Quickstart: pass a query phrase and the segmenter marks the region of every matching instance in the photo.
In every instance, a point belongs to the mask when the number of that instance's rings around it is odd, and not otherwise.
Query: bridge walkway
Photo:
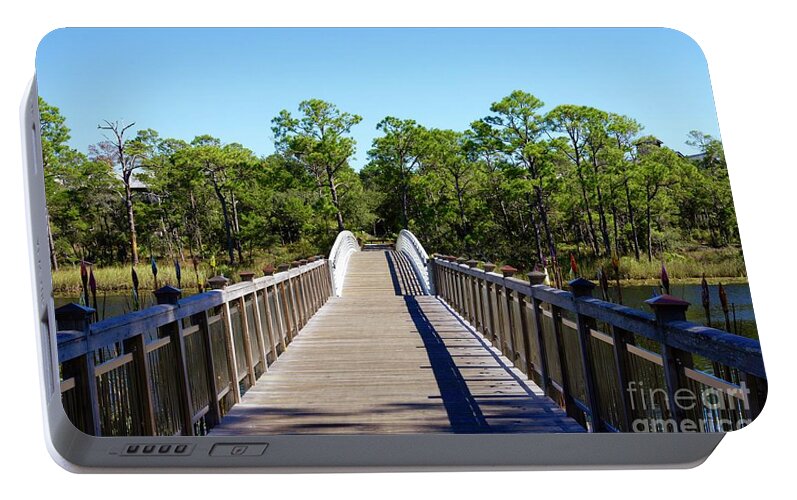
[[[584,430],[507,360],[482,336],[468,327],[446,304],[435,297],[424,295],[408,260],[395,251],[380,249],[355,253],[351,257],[341,297],[333,297],[318,311],[289,346],[212,431],[212,435],[413,433],[580,432]]]

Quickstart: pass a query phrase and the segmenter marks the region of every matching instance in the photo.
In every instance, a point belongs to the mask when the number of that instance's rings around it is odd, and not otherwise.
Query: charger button
[[[232,443],[228,444],[215,444],[210,451],[210,456],[229,457],[244,457],[261,456],[265,451],[268,446],[268,443]]]

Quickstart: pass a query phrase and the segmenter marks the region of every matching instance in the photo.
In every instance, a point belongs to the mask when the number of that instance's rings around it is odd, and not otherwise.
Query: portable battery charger
[[[767,382],[705,60],[696,44],[682,33],[661,29],[59,29],[41,41],[36,74],[22,105],[29,232],[47,433],[51,454],[64,468],[77,471],[215,471],[428,470],[693,467],[705,460],[726,433],[748,426],[763,409]]]

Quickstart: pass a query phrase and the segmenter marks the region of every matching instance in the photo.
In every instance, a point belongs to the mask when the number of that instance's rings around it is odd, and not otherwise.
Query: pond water
[[[114,291],[106,293],[98,292],[97,297],[97,307],[99,318],[102,319],[125,314],[134,310],[134,302],[132,292],[122,293]],[[141,291],[139,301],[142,309],[157,304],[154,294],[150,291]],[[80,298],[78,294],[70,295],[59,295],[54,296],[55,307],[59,307],[71,302],[79,302]],[[198,291],[194,290],[183,290],[183,297],[193,295]]]
[[[717,285],[709,285],[710,308],[711,326],[716,328],[752,338],[758,338],[752,302],[749,285],[745,283],[723,285],[728,300],[730,329],[726,329],[726,324],[719,297],[719,289]],[[687,320],[704,325],[708,323],[702,303],[702,287],[698,284],[673,284],[670,290],[672,295],[692,303],[687,312]],[[652,312],[651,308],[643,302],[650,299],[658,288],[651,285],[644,286],[622,286],[623,303],[628,306],[641,309],[647,312]],[[610,290],[611,298],[616,301],[616,290]],[[594,296],[599,297],[601,292],[596,292]]]

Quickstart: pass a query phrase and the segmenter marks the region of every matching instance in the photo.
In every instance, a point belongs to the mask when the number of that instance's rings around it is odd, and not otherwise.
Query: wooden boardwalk
[[[315,315],[279,358],[212,431],[211,435],[243,435],[345,433],[401,433],[580,432],[584,430],[507,360],[480,335],[469,328],[435,296],[424,296],[408,262],[394,251],[379,250],[355,253],[351,258],[341,297],[332,297]]]

